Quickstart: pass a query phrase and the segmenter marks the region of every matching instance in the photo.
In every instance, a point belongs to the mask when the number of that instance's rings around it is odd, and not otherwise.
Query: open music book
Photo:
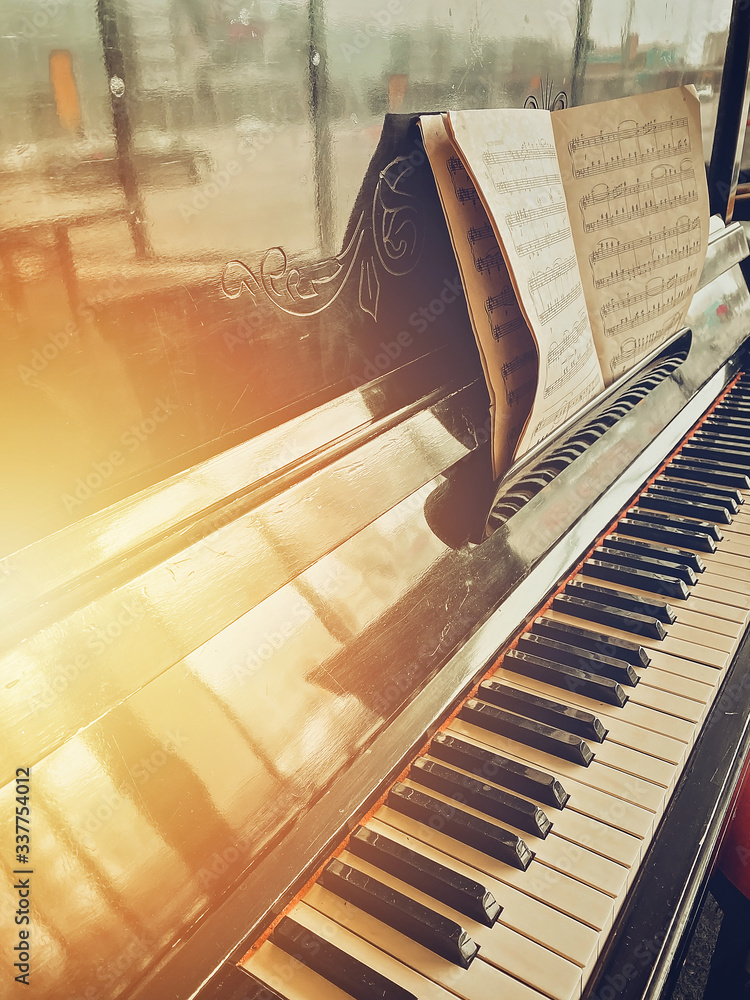
[[[699,279],[708,241],[708,197],[703,158],[699,102],[692,87],[685,87],[553,112],[509,109],[468,111],[421,116],[420,125],[460,269],[469,310],[490,393],[493,472],[498,479],[518,457],[554,431],[569,416],[681,327]]]

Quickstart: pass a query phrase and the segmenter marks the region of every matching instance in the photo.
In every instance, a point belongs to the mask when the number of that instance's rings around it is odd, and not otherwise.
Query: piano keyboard
[[[575,1000],[580,996],[647,849],[744,630],[750,603],[750,488],[750,379],[743,377],[733,385],[493,668],[337,855],[241,965],[247,974],[246,1000],[481,1000],[500,995],[506,1000]]]

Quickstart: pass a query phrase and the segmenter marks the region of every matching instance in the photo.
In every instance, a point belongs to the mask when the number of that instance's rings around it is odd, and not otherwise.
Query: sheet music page
[[[517,443],[529,415],[537,382],[538,359],[536,346],[517,301],[507,268],[487,213],[466,168],[446,132],[444,121],[440,115],[424,115],[420,120],[424,143],[436,183],[456,255],[467,303],[491,398],[490,408],[493,475],[496,479],[508,469]]]
[[[604,388],[583,294],[550,116],[547,112],[510,109],[449,112],[446,126],[472,177],[494,227],[522,311],[535,340],[539,356],[539,376],[531,412],[515,453],[519,456],[554,431],[563,421]]]
[[[709,211],[702,147],[699,100],[691,88],[684,87],[554,112],[551,118],[589,316],[605,381],[608,385],[683,325],[700,276],[707,247]]]

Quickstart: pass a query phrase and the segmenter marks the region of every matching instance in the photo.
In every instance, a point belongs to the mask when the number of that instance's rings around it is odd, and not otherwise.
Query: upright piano
[[[687,14],[652,2],[500,5],[285,3],[84,1],[31,8],[15,1],[0,12],[5,117],[0,135],[0,305],[4,313],[5,488],[2,492],[2,734],[3,995],[72,1000],[434,1000],[663,997],[703,890],[750,743],[750,675],[745,628],[750,610],[750,297],[740,266],[749,253],[743,224],[731,220],[747,112],[748,28],[744,2],[693,2]],[[419,109],[564,105],[693,82],[704,105],[704,139],[713,215],[704,271],[684,327],[493,484],[490,470],[488,396],[440,206],[412,120]]]

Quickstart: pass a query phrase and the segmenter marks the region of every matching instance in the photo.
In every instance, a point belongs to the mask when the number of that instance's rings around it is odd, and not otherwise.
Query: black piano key
[[[739,489],[750,489],[750,480],[747,475],[726,473],[713,470],[709,467],[701,467],[697,462],[691,463],[684,461],[678,461],[676,457],[670,465],[663,470],[662,475],[668,477],[675,477],[726,486]]]
[[[541,656],[537,653],[529,653],[516,648],[508,650],[503,659],[503,666],[509,670],[544,682],[561,689],[621,707],[627,702],[628,698],[619,683],[607,677]]]
[[[745,472],[750,466],[750,451],[743,451],[738,448],[724,448],[717,444],[711,445],[704,442],[697,442],[684,447],[679,454],[684,458],[689,459],[695,458],[718,462],[722,465],[728,465],[740,472]]]
[[[615,551],[611,558],[604,552],[595,554],[595,558],[587,559],[582,571],[586,576],[608,581],[622,585],[681,600],[687,599],[689,592],[682,577],[691,571],[685,567],[679,567],[677,572],[671,573],[665,569],[659,571],[646,564],[645,559],[637,568],[630,565],[628,559]],[[632,609],[636,614],[645,613],[642,609]],[[599,603],[611,603],[600,600]]]
[[[712,553],[716,551],[716,543],[710,536],[686,531],[681,528],[671,527],[651,522],[633,519],[628,516],[621,519],[617,524],[616,529],[617,533],[650,541],[661,542],[667,545],[680,548],[692,548],[699,551]]]
[[[741,416],[745,415],[750,416],[750,405],[734,399],[734,396],[729,396],[725,401],[720,404],[714,409],[713,413],[717,415],[733,415]]]
[[[639,496],[638,501],[639,507],[686,517],[691,517],[715,523],[731,524],[732,519],[728,511],[723,507],[709,504],[705,502],[687,501],[673,497],[661,495],[649,489]]]
[[[688,489],[681,488],[679,481],[673,480],[669,483],[654,482],[649,487],[649,492],[661,496],[672,497],[691,504],[697,499],[701,503],[719,506],[729,514],[736,514],[739,510],[739,502],[736,498],[736,491],[725,490],[721,493],[722,487],[702,488],[696,483],[690,484],[692,488]],[[709,488],[715,490],[716,492],[708,493]]]
[[[602,603],[621,609],[651,616],[666,624],[672,624],[677,620],[677,616],[673,608],[667,602],[592,584],[583,580],[577,579],[569,582],[565,588],[565,593]]]
[[[475,778],[470,778],[438,762],[417,758],[409,773],[409,778],[414,782],[441,793],[486,815],[544,839],[553,825],[539,806],[503,789],[494,787]]]
[[[457,738],[447,733],[438,733],[432,740],[429,750],[430,755],[462,768],[501,786],[528,796],[556,809],[563,809],[570,796],[557,778],[537,769]]]
[[[709,431],[714,428],[721,430],[734,430],[741,434],[747,433],[750,434],[750,418],[733,415],[720,415],[714,412],[703,421],[702,426]]]
[[[689,567],[695,574],[705,572],[706,566],[698,553],[687,550],[652,543],[634,538],[622,538],[610,536],[606,540],[606,547],[611,550],[617,550],[631,554],[634,559],[642,558],[667,562],[669,566],[683,565]]]
[[[647,667],[651,661],[648,651],[638,643],[572,624],[540,617],[535,620],[530,634],[544,636],[551,639],[625,661],[639,667]]]
[[[482,702],[471,697],[459,711],[460,718],[478,727],[540,750],[562,759],[587,767],[594,758],[594,754],[586,741],[575,735]]]
[[[397,782],[390,791],[386,800],[387,806],[424,824],[431,829],[442,833],[479,850],[510,866],[523,871],[527,869],[534,856],[524,841],[516,835],[495,824],[481,819],[418,790]]]
[[[654,617],[609,608],[605,605],[561,593],[554,597],[552,605],[553,609],[577,618],[614,628],[637,635],[643,635],[660,640],[664,639],[667,633],[660,621]]]
[[[707,431],[700,427],[691,438],[691,441],[709,447],[730,448],[744,453],[750,451],[750,440],[746,435],[740,434],[730,431],[723,431],[716,428]]]
[[[277,925],[270,938],[273,944],[357,1000],[418,1000],[413,994],[311,931],[287,915]]]
[[[515,688],[511,685],[492,680],[482,682],[476,698],[497,706],[595,742],[603,742],[608,731],[595,715],[587,711],[569,706],[537,694]]]
[[[686,584],[692,586],[696,584],[697,578],[691,566],[678,562],[672,562],[665,556],[653,554],[649,555],[642,553],[637,554],[624,552],[617,548],[610,546],[610,539],[607,537],[605,546],[598,546],[593,553],[593,558],[607,562],[614,563],[640,571],[677,578]]]
[[[377,867],[461,913],[487,926],[493,926],[502,910],[494,895],[480,883],[426,857],[372,830],[360,827],[351,837],[347,846],[349,852]]]
[[[639,681],[639,676],[628,662],[544,637],[531,632],[521,636],[516,645],[519,650],[537,655],[550,660],[593,673],[602,675],[627,686],[635,686]]]
[[[708,535],[713,541],[721,541],[723,537],[721,531],[715,524],[697,519],[693,520],[675,515],[665,515],[650,511],[643,510],[636,506],[628,512],[628,517],[634,519],[671,527],[678,527],[690,533]]]
[[[334,858],[321,873],[318,882],[322,887],[349,902],[425,947],[463,968],[468,968],[478,951],[478,946],[461,925],[339,860]]]
[[[735,475],[748,475],[747,463],[736,455],[723,452],[719,452],[716,457],[705,457],[699,456],[693,451],[682,452],[674,458],[674,462],[684,462],[714,471]]]
[[[626,566],[632,569],[641,570],[645,573],[654,573],[658,575],[673,576],[693,588],[698,581],[692,566],[684,561],[672,561],[663,549],[652,548],[650,552],[640,552],[624,551],[620,546],[613,544],[613,538],[606,538],[604,545],[597,545],[592,554],[592,558],[616,563],[621,566]],[[693,554],[700,564],[705,569],[703,562],[700,557]]]

